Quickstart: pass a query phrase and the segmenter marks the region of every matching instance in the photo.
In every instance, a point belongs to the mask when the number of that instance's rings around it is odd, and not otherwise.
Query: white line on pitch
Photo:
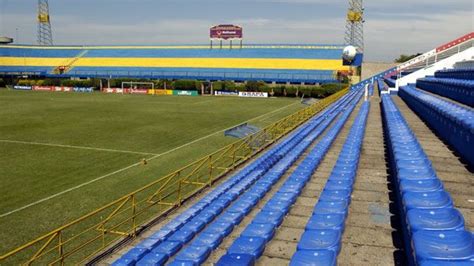
[[[36,142],[26,141],[12,140],[4,139],[0,139],[0,142],[9,143],[23,144],[32,145],[44,146],[59,147],[63,148],[82,149],[100,151],[110,152],[123,153],[135,154],[146,155],[157,155],[153,153],[142,152],[123,150],[101,148],[82,146],[66,145],[62,144],[46,143]]]
[[[0,214],[0,218],[2,218],[12,214],[36,205],[67,193],[82,187],[98,181],[105,178],[110,176],[124,171],[141,164],[141,162],[138,162],[123,168],[99,177],[57,193],[44,198],[21,207],[5,213]],[[267,115],[269,115],[282,110],[291,106],[300,103],[296,102],[282,107],[267,113],[251,119],[240,123],[234,126],[224,129],[220,130],[187,143],[162,153],[153,155],[147,159],[149,161],[170,153],[205,139],[239,125],[246,122],[250,122],[261,118]]]

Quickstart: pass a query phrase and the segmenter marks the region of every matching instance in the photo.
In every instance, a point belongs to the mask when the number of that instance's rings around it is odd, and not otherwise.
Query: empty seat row
[[[183,67],[179,68],[163,67],[119,67],[105,66],[101,67],[87,66],[76,66],[66,73],[70,76],[86,77],[121,76],[133,76],[149,78],[165,77],[169,79],[195,78],[196,79],[233,79],[241,81],[254,80],[280,81],[299,80],[311,82],[317,81],[324,82],[334,81],[333,71],[327,70],[294,70],[254,69],[230,68],[199,68]],[[199,57],[194,60],[199,61]],[[82,63],[78,60],[77,64]],[[113,61],[109,64],[113,65]]]
[[[405,248],[410,264],[415,265],[444,265],[450,263],[450,265],[471,265],[474,261],[474,241],[473,234],[465,229],[463,216],[453,205],[453,201],[441,182],[432,166],[430,161],[412,131],[389,95],[382,95],[382,105],[385,137],[387,144],[390,167],[397,199],[397,205],[400,212]]]
[[[79,48],[77,49],[59,49],[37,48],[30,49],[28,48],[23,48],[3,47],[0,50],[0,57],[7,57],[30,58],[42,57],[47,58],[73,58],[81,53],[83,50]]]
[[[273,238],[276,230],[288,213],[316,169],[322,160],[355,107],[361,95],[362,90],[359,90],[359,95],[348,107],[342,115],[337,120],[328,132],[315,147],[311,149],[305,158],[277,191],[269,200],[240,235],[232,244],[225,255],[221,257],[217,264],[221,266],[228,265],[251,265],[262,255],[267,243]]]
[[[437,94],[454,100],[472,107],[474,107],[474,80],[453,79],[439,78],[431,78],[430,77],[426,78],[418,79],[416,84],[417,88]]]
[[[386,91],[387,89],[387,87],[383,80],[384,79],[377,79],[377,83],[379,92],[379,96],[382,91]]]
[[[356,176],[365,129],[370,106],[368,102],[364,102],[361,108],[358,115],[353,124],[334,167],[328,179],[310,218],[306,225],[305,230],[297,246],[297,252],[293,255],[290,265],[296,266],[309,265],[336,265],[337,257],[341,247],[341,240],[345,227],[345,220],[348,214],[352,191]]]
[[[435,77],[440,78],[450,78],[457,79],[474,80],[474,69],[449,69],[445,70],[441,70],[435,73]]]
[[[218,247],[223,238],[232,232],[234,227],[238,226],[242,220],[259,202],[265,195],[303,153],[325,129],[337,115],[337,112],[323,122],[320,127],[311,133],[296,146],[279,162],[266,174],[260,178],[251,188],[241,194],[241,196],[233,203],[214,221],[198,236],[179,252],[171,263],[181,264],[185,264],[190,262],[199,264],[206,259],[210,252]],[[202,240],[203,237],[208,238],[206,235],[210,229],[215,230],[215,228],[222,228],[222,224],[230,222],[231,226],[223,227],[229,229],[224,232],[210,232],[220,235],[219,241],[208,241],[207,245]],[[195,247],[207,246],[208,253],[195,253]],[[275,202],[274,208],[283,207],[282,202]]]
[[[473,109],[464,107],[459,105],[428,94],[409,85],[401,87],[399,91],[400,96],[410,107],[417,114],[432,128],[437,132],[439,136],[453,147],[469,165],[474,166],[474,113]]]
[[[180,215],[171,221],[150,237],[140,243],[121,257],[113,264],[120,265],[133,265],[143,259],[146,260],[151,259],[155,261],[159,260],[154,255],[146,256],[152,253],[157,253],[164,256],[159,257],[166,261],[168,257],[176,254],[183,244],[187,243],[194,237],[195,233],[201,231],[208,224],[212,221],[244,191],[254,183],[272,167],[282,160],[284,156],[306,137],[327,120],[349,100],[350,94],[343,97],[330,107],[323,112],[312,119],[302,127],[298,129],[283,141],[268,151],[262,156],[230,178],[207,195],[202,199]],[[227,220],[227,227],[223,228],[222,225],[217,224],[216,228],[224,231],[231,230],[231,222]],[[238,219],[243,217],[229,213],[226,220]],[[255,196],[259,196],[258,192]]]
[[[370,83],[369,84],[369,88],[368,86],[369,91],[369,95],[372,96],[374,95],[374,86],[375,86],[373,82],[372,82]]]

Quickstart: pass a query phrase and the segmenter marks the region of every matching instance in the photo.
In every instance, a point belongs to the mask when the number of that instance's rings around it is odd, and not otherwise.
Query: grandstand
[[[222,49],[211,49],[206,46],[62,46],[47,47],[37,46],[9,45],[0,47],[0,76],[10,76],[27,75],[45,77],[90,77],[113,78],[123,77],[165,79],[229,80],[238,81],[256,80],[270,82],[313,83],[323,83],[336,82],[337,71],[347,71],[349,66],[344,66],[340,58],[344,47],[335,45],[246,45],[239,49],[230,49],[226,46]]]
[[[469,33],[407,62],[379,73],[260,130],[245,123],[224,133],[238,137],[238,141],[52,231],[0,257],[0,264],[6,263],[132,265],[440,265],[474,265],[474,109],[474,33]],[[241,49],[212,49],[202,46],[115,47],[111,46],[69,47],[12,46],[0,46],[0,74],[7,76],[29,74],[44,77],[134,77],[170,79],[232,80],[236,81],[261,80],[268,82],[322,83],[335,81],[336,71],[347,71],[340,58],[341,46],[245,46]],[[248,132],[239,132],[245,127],[250,128]]]

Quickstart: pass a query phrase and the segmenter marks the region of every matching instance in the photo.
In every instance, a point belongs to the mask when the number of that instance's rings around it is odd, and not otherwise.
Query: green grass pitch
[[[247,121],[258,126],[265,126],[304,107],[298,100],[285,98],[271,99],[253,99],[233,97],[191,97],[87,94],[17,91],[0,90],[0,224],[1,254],[95,209],[168,173],[224,146],[236,140],[223,135],[223,130]],[[147,165],[137,164],[144,158],[150,159]]]

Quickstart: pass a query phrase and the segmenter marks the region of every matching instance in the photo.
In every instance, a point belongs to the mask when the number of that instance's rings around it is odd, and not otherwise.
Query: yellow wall
[[[270,59],[248,58],[80,58],[74,64],[75,67],[138,67],[179,68],[207,68],[262,69],[274,69],[317,70],[348,70],[348,67],[342,65],[342,60],[303,59]],[[53,67],[63,65],[69,58],[38,58],[6,57],[0,57],[0,66],[49,66]]]

